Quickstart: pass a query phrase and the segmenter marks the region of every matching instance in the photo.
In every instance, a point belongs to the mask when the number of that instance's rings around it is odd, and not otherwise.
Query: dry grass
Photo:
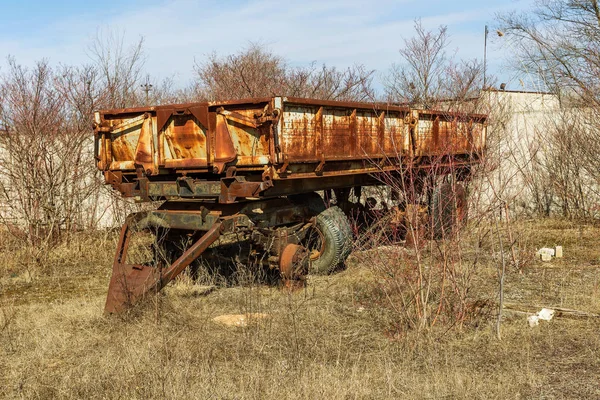
[[[103,317],[102,312],[115,238],[98,235],[83,235],[68,246],[54,249],[43,259],[16,260],[25,253],[16,246],[3,245],[0,272],[0,395],[6,398],[212,398],[235,399],[298,398],[599,398],[600,390],[596,377],[600,376],[600,321],[557,318],[534,329],[527,327],[523,314],[508,315],[503,325],[503,341],[496,341],[489,318],[453,330],[444,325],[418,335],[410,330],[393,336],[387,330],[393,314],[368,299],[379,277],[369,265],[351,263],[347,270],[332,276],[310,278],[308,288],[290,294],[269,286],[252,283],[204,291],[184,279],[124,317]],[[511,268],[507,281],[507,301],[544,306],[559,306],[599,312],[600,228],[558,221],[527,222],[518,227],[529,247],[559,244],[565,246],[565,259],[548,263],[532,261],[520,272]],[[475,277],[473,298],[494,298],[496,266],[490,262],[482,266]],[[227,328],[211,321],[220,314],[268,313],[270,317],[246,328]]]

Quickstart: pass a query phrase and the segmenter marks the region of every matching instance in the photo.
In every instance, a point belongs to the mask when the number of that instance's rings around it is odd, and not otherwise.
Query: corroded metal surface
[[[172,280],[203,253],[207,248],[219,238],[220,234],[221,224],[217,222],[176,260],[164,270],[151,265],[127,264],[126,259],[132,227],[126,223],[123,227],[113,267],[105,308],[105,314],[121,312],[134,304],[148,293],[160,291],[166,284]]]
[[[285,282],[302,281],[307,269],[307,259],[300,257],[305,249],[299,245],[311,224],[305,222],[312,216],[304,204],[296,204],[283,197],[242,203],[223,204],[215,203],[183,202],[165,203],[157,210],[140,212],[130,215],[123,226],[114,261],[105,308],[106,314],[122,312],[137,302],[146,295],[160,290],[200,256],[203,252],[223,234],[236,234],[236,238],[247,236],[263,252],[271,268],[281,268],[282,277]],[[146,251],[152,253],[152,260],[141,261],[128,256],[133,236],[146,232],[152,239],[150,243],[142,243],[142,248]],[[179,257],[172,257],[168,250],[169,246],[174,244],[168,233],[174,230],[197,239]],[[283,268],[278,262],[283,259]]]
[[[459,114],[428,110],[413,110],[406,107],[383,104],[326,101],[281,97],[233,101],[198,103],[99,111],[95,115],[96,153],[98,168],[104,172],[106,181],[125,197],[137,197],[142,201],[179,198],[215,198],[224,203],[251,197],[264,197],[307,192],[328,188],[323,179],[333,176],[338,188],[368,184],[369,175],[375,172],[398,170],[407,166],[427,168],[434,162],[440,165],[467,166],[480,161],[485,142],[486,116],[476,114]],[[303,183],[289,183],[300,179]]]
[[[124,225],[115,258],[106,306],[107,313],[122,311],[149,292],[159,290],[196,259],[223,233],[234,233],[251,241],[271,269],[278,269],[287,285],[302,282],[312,254],[302,244],[314,223],[315,214],[308,197],[297,204],[285,196],[335,190],[340,207],[348,204],[349,189],[380,184],[382,172],[395,179],[406,179],[405,170],[412,167],[421,176],[454,174],[460,180],[468,178],[472,166],[481,160],[485,144],[486,120],[485,115],[449,113],[382,104],[326,101],[280,97],[232,101],[184,104],[101,111],[95,114],[95,153],[98,168],[104,173],[105,181],[125,197],[133,197],[140,201],[167,200],[158,210],[132,214]],[[153,265],[127,261],[127,252],[132,232],[148,231],[155,235]],[[169,249],[164,249],[165,255],[156,255],[168,229],[177,231],[196,241],[175,260],[167,260]]]
[[[294,244],[288,244],[281,253],[279,263],[279,270],[281,274],[284,287],[292,289],[296,289],[305,285],[305,278],[308,271],[310,257],[306,248],[300,245]]]

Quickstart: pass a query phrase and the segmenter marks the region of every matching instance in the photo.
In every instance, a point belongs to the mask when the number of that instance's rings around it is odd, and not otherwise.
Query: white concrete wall
[[[491,178],[481,184],[486,189],[488,201],[497,200],[498,196],[509,203],[512,209],[518,212],[528,213],[533,211],[533,186],[539,188],[544,185],[543,176],[532,171],[543,169],[547,175],[553,172],[544,166],[544,160],[554,144],[551,134],[556,127],[564,119],[573,121],[586,115],[586,110],[579,108],[563,108],[555,95],[544,93],[500,91],[486,91],[481,94],[489,102],[490,114],[488,133],[488,156],[490,161],[497,163],[497,167],[491,174]],[[595,196],[596,189],[592,187],[593,183],[590,178],[586,196]],[[552,180],[548,178],[547,189],[551,191]],[[558,211],[554,203],[552,211]]]

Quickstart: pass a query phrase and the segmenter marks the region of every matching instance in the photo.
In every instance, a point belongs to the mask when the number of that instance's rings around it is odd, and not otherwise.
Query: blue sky
[[[209,53],[230,54],[246,46],[251,42],[260,42],[295,65],[303,65],[314,61],[343,68],[356,63],[384,73],[393,62],[399,62],[398,50],[404,38],[412,35],[414,19],[419,17],[429,30],[447,24],[451,40],[450,50],[456,50],[459,58],[482,58],[484,25],[495,26],[495,13],[513,10],[522,10],[531,6],[532,0],[457,0],[453,1],[379,0],[370,2],[363,0],[315,0],[293,1],[278,0],[232,1],[152,0],[54,1],[14,1],[0,0],[2,7],[0,18],[0,59],[12,55],[22,64],[29,65],[43,57],[53,64],[81,64],[89,61],[87,49],[99,31],[115,31],[124,33],[126,42],[134,43],[142,36],[145,41],[146,71],[155,79],[173,77],[177,85],[185,85],[193,76],[193,62],[201,62]],[[518,82],[503,66],[511,49],[502,48],[501,40],[491,33],[488,50],[489,72],[499,76],[499,81],[509,81],[509,89],[520,89]]]

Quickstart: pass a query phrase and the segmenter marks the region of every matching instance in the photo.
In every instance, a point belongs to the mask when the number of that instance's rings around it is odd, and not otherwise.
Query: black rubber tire
[[[316,229],[321,233],[324,243],[322,246],[322,250],[317,258],[310,261],[309,272],[311,274],[323,275],[331,273],[343,265],[346,259],[350,254],[352,250],[352,240],[353,236],[351,226],[346,216],[339,207],[331,207],[317,214],[316,221]]]

